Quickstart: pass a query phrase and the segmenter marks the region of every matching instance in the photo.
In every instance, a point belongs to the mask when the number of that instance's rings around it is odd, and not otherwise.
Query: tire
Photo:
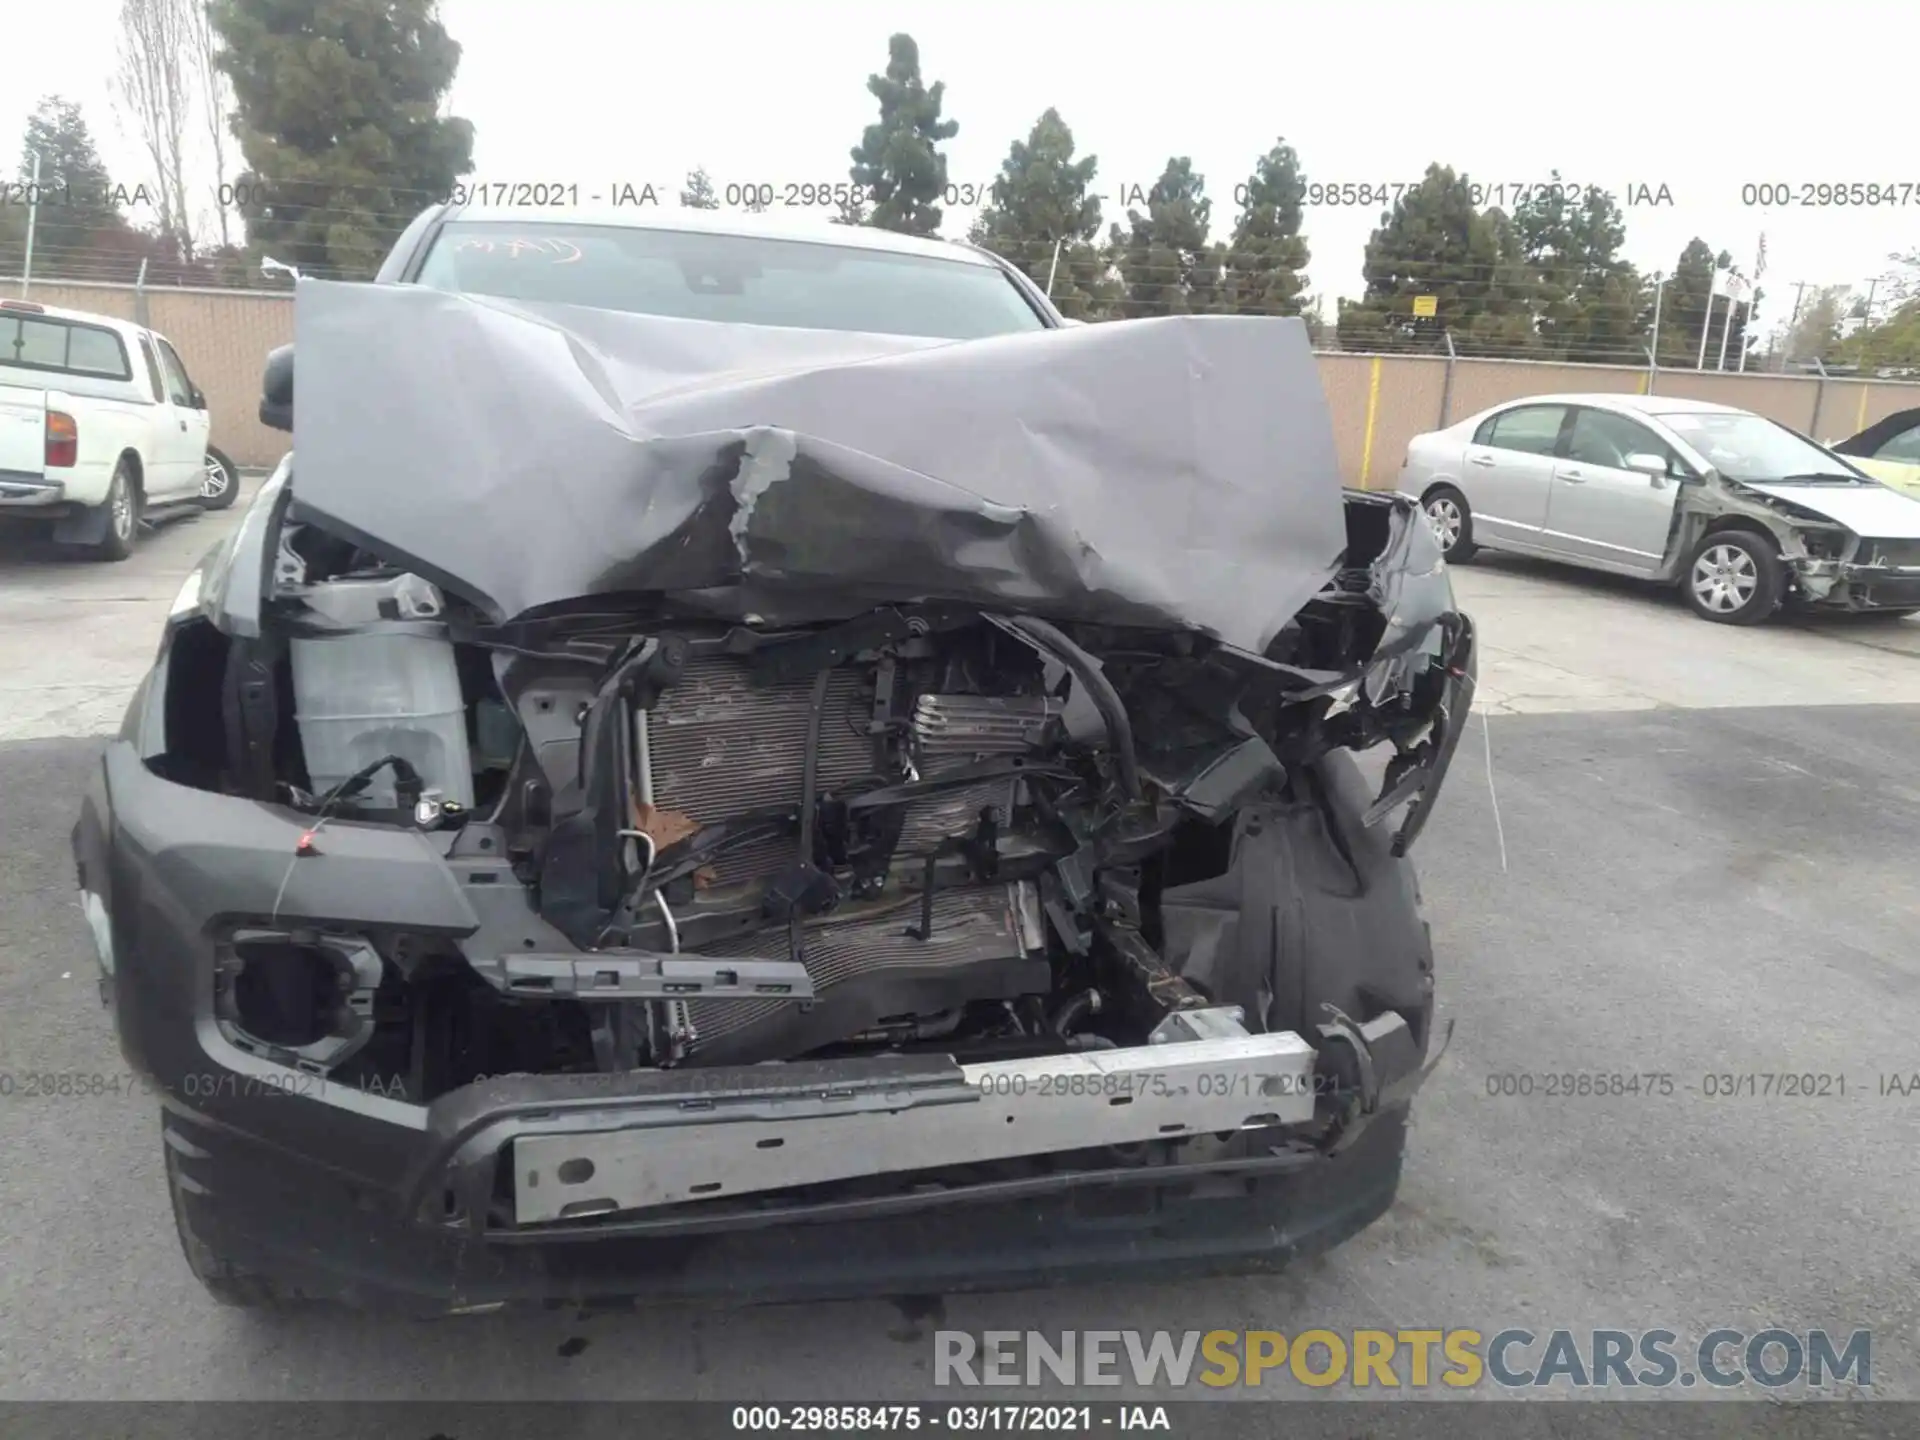
[[[124,561],[132,555],[139,527],[144,498],[127,462],[123,459],[116,468],[103,507],[108,513],[108,523],[104,537],[86,550],[87,557],[102,562]]]
[[[201,508],[210,511],[228,509],[233,503],[239,487],[239,478],[237,470],[230,458],[216,448],[209,446],[205,458],[206,469],[199,501]]]
[[[174,1151],[162,1142],[170,1199],[183,1254],[191,1271],[216,1301],[228,1307],[255,1310],[292,1308],[309,1303],[304,1295],[284,1288],[267,1277],[237,1265],[221,1254],[216,1240],[199,1232],[194,1225],[183,1194],[183,1180]]]
[[[1683,597],[1698,616],[1716,623],[1748,626],[1765,622],[1780,607],[1785,583],[1785,572],[1773,542],[1756,531],[1727,528],[1704,536],[1689,559],[1680,581]]]
[[[1451,485],[1442,484],[1431,487],[1421,498],[1421,506],[1433,523],[1446,561],[1451,564],[1465,563],[1472,559],[1478,548],[1473,540],[1472,518],[1470,508],[1463,493]]]

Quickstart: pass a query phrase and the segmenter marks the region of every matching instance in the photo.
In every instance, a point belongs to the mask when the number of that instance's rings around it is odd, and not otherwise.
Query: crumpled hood
[[[1845,486],[1741,481],[1746,488],[1791,503],[1837,523],[1865,538],[1898,539],[1920,539],[1920,501],[1886,486]]]
[[[703,614],[784,624],[844,616],[883,603],[948,599],[1062,619],[1191,628],[1256,652],[1328,581],[1347,542],[1333,432],[1304,325],[1295,319],[1179,316],[959,342],[719,324],[450,294],[420,287],[307,282],[296,290],[295,517],[317,521],[467,597],[498,621],[587,595],[661,591]]]

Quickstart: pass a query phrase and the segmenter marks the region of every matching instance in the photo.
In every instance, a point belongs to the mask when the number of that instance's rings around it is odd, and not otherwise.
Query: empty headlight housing
[[[224,1036],[237,1047],[256,1057],[314,1073],[325,1073],[357,1053],[374,1034],[374,996],[383,975],[383,961],[371,943],[363,936],[315,931],[248,928],[234,931],[221,946],[215,976],[215,1014]]]
[[[1808,529],[1800,532],[1799,537],[1808,559],[1829,560],[1841,558],[1845,552],[1850,540],[1850,532],[1839,529]]]

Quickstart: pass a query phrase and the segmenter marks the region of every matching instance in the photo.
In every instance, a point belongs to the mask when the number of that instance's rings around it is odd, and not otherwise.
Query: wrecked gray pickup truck
[[[1474,642],[1420,510],[1404,498],[1342,491],[1314,362],[1297,321],[1175,318],[949,341],[710,323],[387,285],[300,284],[297,449],[180,594],[157,661],[87,791],[73,844],[124,1053],[162,1094],[166,1169],[187,1259],[218,1297],[241,1304],[316,1297],[445,1313],[520,1301],[923,1293],[1273,1264],[1344,1239],[1386,1210],[1398,1185],[1409,1100],[1431,1062],[1434,962],[1406,852],[1431,812],[1473,693]],[[1365,784],[1352,751],[1386,751],[1385,782]]]

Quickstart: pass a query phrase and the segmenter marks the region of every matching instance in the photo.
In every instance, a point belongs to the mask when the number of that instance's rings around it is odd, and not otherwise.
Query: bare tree
[[[193,218],[187,203],[185,172],[185,138],[193,97],[188,81],[187,62],[193,0],[121,0],[116,91],[130,115],[146,148],[157,182],[162,232],[174,237],[185,260],[193,259]]]
[[[227,143],[230,137],[229,116],[233,108],[230,82],[215,62],[219,43],[210,21],[209,6],[202,0],[189,0],[186,6],[188,27],[187,60],[196,101],[209,141],[213,168],[215,212],[219,227],[220,243],[223,249],[231,246],[230,224],[231,208],[227,203]]]
[[[1890,254],[1888,258],[1897,267],[1889,280],[1889,295],[1898,304],[1920,296],[1920,246],[1910,252]]]
[[[1840,339],[1842,322],[1846,315],[1850,288],[1843,285],[1812,287],[1805,295],[1782,340],[1781,361],[1783,368],[1795,359],[1830,358]]]

